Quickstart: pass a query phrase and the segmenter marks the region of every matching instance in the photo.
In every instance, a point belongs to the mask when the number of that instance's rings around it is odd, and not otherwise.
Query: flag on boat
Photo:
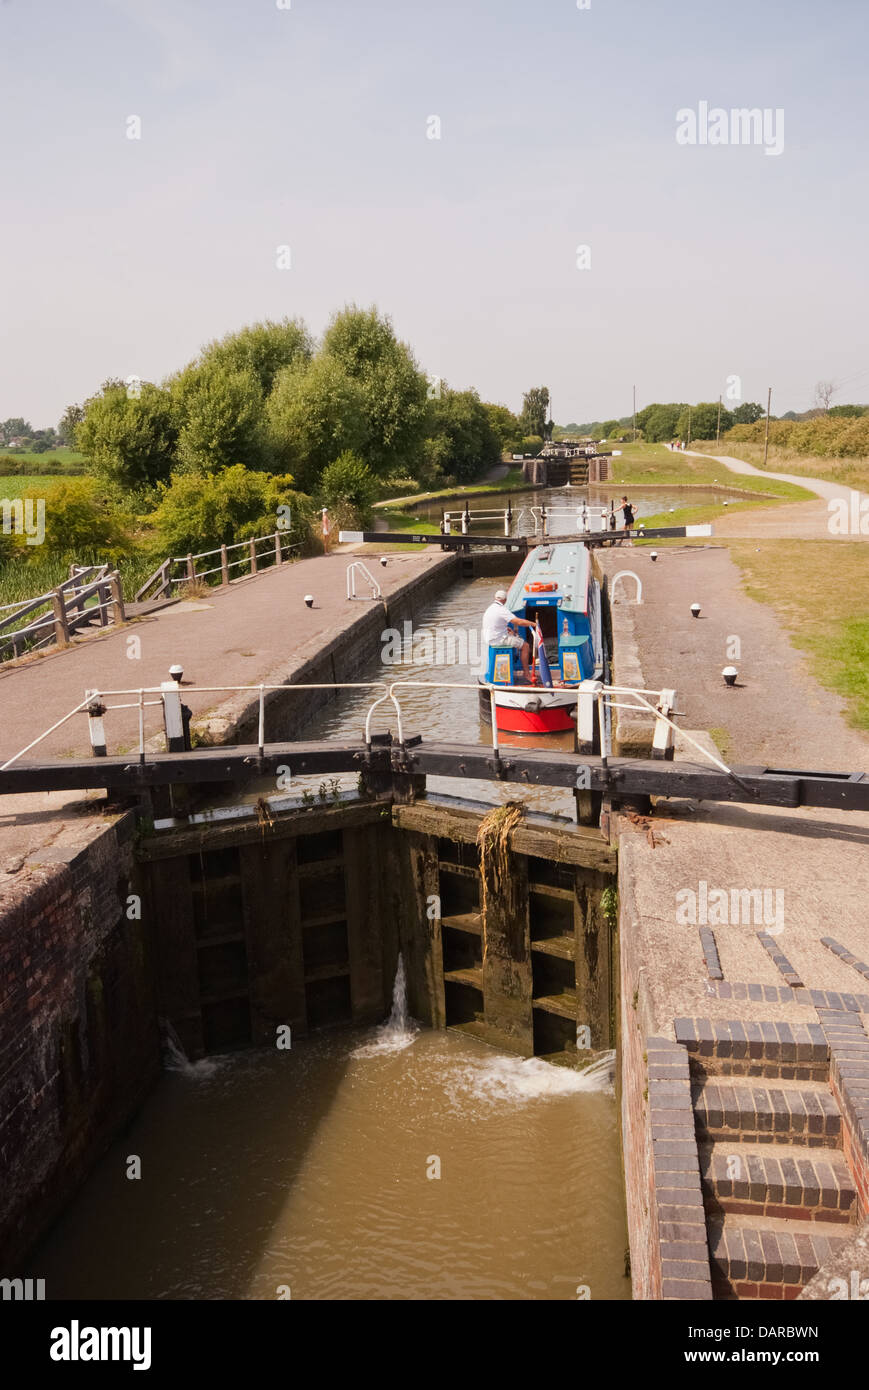
[[[537,664],[539,677],[541,686],[552,687],[553,683],[545,648],[542,631],[538,620],[536,627],[537,641]]]

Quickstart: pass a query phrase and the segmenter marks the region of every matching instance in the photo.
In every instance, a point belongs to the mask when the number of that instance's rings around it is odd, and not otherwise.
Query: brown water
[[[383,1031],[338,1030],[298,1042],[287,1053],[259,1050],[212,1058],[168,1072],[123,1140],[114,1145],[33,1260],[30,1275],[47,1279],[48,1298],[276,1298],[311,1299],[527,1299],[629,1299],[631,1282],[623,1275],[626,1238],[617,1110],[607,1078],[501,1054],[462,1034],[406,1028],[394,1022]],[[499,581],[487,579],[455,586],[416,617],[414,629],[458,634],[452,650],[410,651],[391,664],[373,650],[367,679],[475,682],[472,638]],[[425,738],[491,744],[491,729],[480,721],[476,689],[400,689],[405,733],[421,732]],[[346,691],[306,729],[306,737],[360,738],[372,694]],[[428,790],[491,801],[517,795],[508,784],[430,778]],[[522,796],[535,811],[574,817],[571,794],[522,788]],[[126,1178],[129,1155],[142,1158],[142,1179]],[[373,729],[396,728],[395,715],[382,709]],[[292,789],[316,787],[317,779],[297,779]],[[265,783],[252,795],[275,794]]]
[[[127,1135],[104,1157],[86,1187],[30,1263],[32,1276],[45,1278],[48,1298],[251,1299],[292,1299],[630,1299],[630,1281],[624,1277],[625,1225],[616,1110],[611,1094],[575,1071],[505,1056],[459,1034],[424,1031],[405,1039],[343,1029],[301,1042],[285,1053],[251,1052],[210,1059],[167,1074]],[[128,1155],[142,1158],[142,1179],[126,1178]]]

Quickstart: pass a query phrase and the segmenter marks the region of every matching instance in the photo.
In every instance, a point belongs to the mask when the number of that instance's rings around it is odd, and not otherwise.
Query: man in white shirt
[[[482,620],[482,640],[484,645],[502,648],[511,647],[518,649],[526,680],[531,681],[531,674],[529,661],[530,651],[530,643],[519,635],[518,628],[523,627],[533,629],[535,623],[515,617],[506,607],[507,591],[500,589],[496,592],[494,602],[485,610]]]

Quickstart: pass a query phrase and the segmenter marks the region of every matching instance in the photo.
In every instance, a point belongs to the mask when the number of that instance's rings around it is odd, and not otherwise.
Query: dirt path
[[[735,473],[779,480],[800,486],[818,493],[818,500],[793,503],[753,512],[738,513],[717,519],[713,524],[714,535],[737,538],[854,539],[869,540],[869,534],[837,536],[829,528],[831,514],[828,503],[832,501],[844,501],[848,506],[853,490],[844,485],[826,480],[764,470],[736,457],[706,454],[688,449],[693,456],[713,459]],[[869,497],[862,493],[857,493],[858,500],[869,510]]]

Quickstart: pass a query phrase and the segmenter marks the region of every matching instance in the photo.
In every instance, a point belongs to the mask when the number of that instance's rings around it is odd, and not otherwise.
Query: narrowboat
[[[488,722],[491,718],[490,686],[495,686],[495,709],[498,731],[526,734],[556,733],[574,728],[578,686],[582,680],[602,679],[604,666],[600,590],[592,572],[590,551],[583,543],[539,545],[531,551],[507,593],[506,609],[515,616],[539,624],[543,645],[542,660],[535,641],[531,653],[532,683],[525,681],[518,648],[492,646],[483,649],[484,674],[481,678],[480,713]]]

